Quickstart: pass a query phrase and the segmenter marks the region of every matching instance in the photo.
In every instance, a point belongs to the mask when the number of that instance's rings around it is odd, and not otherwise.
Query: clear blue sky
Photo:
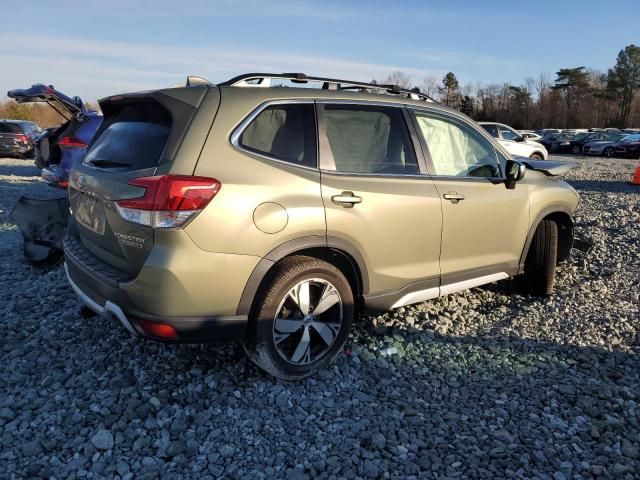
[[[403,70],[419,85],[423,77],[453,71],[461,82],[520,82],[546,71],[552,80],[560,67],[586,66],[604,71],[614,64],[618,51],[631,43],[640,44],[640,4],[638,0],[579,1],[392,1],[324,1],[206,0],[14,1],[0,1],[0,93],[39,82],[50,83],[68,94],[80,95],[87,101],[118,92],[161,87],[182,82],[187,74],[202,75],[215,83],[247,71],[300,71],[311,74],[360,80],[381,79],[394,70]]]

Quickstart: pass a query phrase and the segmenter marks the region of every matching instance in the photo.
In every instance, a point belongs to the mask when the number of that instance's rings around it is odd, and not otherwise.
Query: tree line
[[[553,82],[547,74],[540,74],[538,78],[527,78],[521,85],[469,83],[461,84],[453,72],[449,72],[440,80],[432,76],[426,77],[420,85],[414,85],[408,76],[398,70],[377,83],[393,84],[425,94],[480,121],[495,121],[508,124],[518,129],[614,127],[622,128],[640,127],[640,47],[631,44],[619,52],[615,65],[605,73],[584,66],[563,68],[557,71]]]
[[[440,80],[432,76],[426,77],[420,85],[414,85],[410,77],[398,71],[375,83],[392,84],[424,93],[448,106],[458,109],[478,121],[495,121],[508,124],[518,129],[616,127],[620,128],[640,127],[640,47],[631,44],[619,52],[615,65],[605,73],[582,66],[563,68],[557,71],[553,82],[547,74],[540,74],[538,78],[527,78],[521,85],[503,84],[461,83],[453,72],[449,72]],[[0,118],[21,119],[33,121],[42,127],[56,126],[65,120],[45,104],[25,105],[9,101],[0,104]],[[90,108],[100,108],[91,104]]]

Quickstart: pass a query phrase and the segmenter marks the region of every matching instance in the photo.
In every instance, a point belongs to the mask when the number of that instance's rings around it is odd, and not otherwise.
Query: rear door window
[[[314,107],[312,103],[288,103],[270,105],[262,110],[246,127],[242,132],[238,140],[238,146],[251,152],[296,165],[317,168],[316,151],[316,132]]]
[[[172,124],[172,118],[169,112],[156,102],[148,101],[129,104],[116,114],[88,152],[83,162],[88,165],[100,168],[119,168],[125,170],[139,170],[157,166],[167,143]]]
[[[482,124],[481,126],[492,136],[495,138],[499,138],[498,128],[497,125],[493,124]]]
[[[325,104],[324,109],[324,120],[326,133],[332,156],[329,167],[336,172],[366,174],[419,174],[419,168],[409,132],[401,108],[371,105],[359,105]]]

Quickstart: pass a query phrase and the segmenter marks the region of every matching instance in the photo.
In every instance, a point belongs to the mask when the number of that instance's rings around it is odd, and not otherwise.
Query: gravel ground
[[[301,383],[281,383],[263,374],[246,359],[240,347],[169,346],[131,338],[121,326],[96,318],[81,318],[79,305],[59,267],[43,271],[26,265],[22,259],[20,235],[7,216],[18,195],[55,196],[56,192],[40,182],[30,161],[0,159],[0,430],[0,478],[113,478],[478,478],[568,479],[591,478],[640,478],[640,287],[640,188],[625,184],[637,162],[590,157],[568,175],[569,180],[583,194],[577,225],[595,240],[595,250],[588,256],[577,254],[559,273],[557,294],[547,299],[529,298],[513,293],[513,282],[509,281],[363,319],[354,329],[350,349],[328,370]],[[380,352],[394,346],[397,353],[385,356]]]

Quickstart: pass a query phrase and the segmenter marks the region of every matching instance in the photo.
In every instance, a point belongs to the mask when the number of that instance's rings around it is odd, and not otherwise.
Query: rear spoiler
[[[579,165],[575,162],[561,161],[539,160],[534,160],[524,157],[514,157],[515,160],[525,165],[527,168],[541,172],[548,176],[558,176],[566,173],[572,169],[577,167]]]

